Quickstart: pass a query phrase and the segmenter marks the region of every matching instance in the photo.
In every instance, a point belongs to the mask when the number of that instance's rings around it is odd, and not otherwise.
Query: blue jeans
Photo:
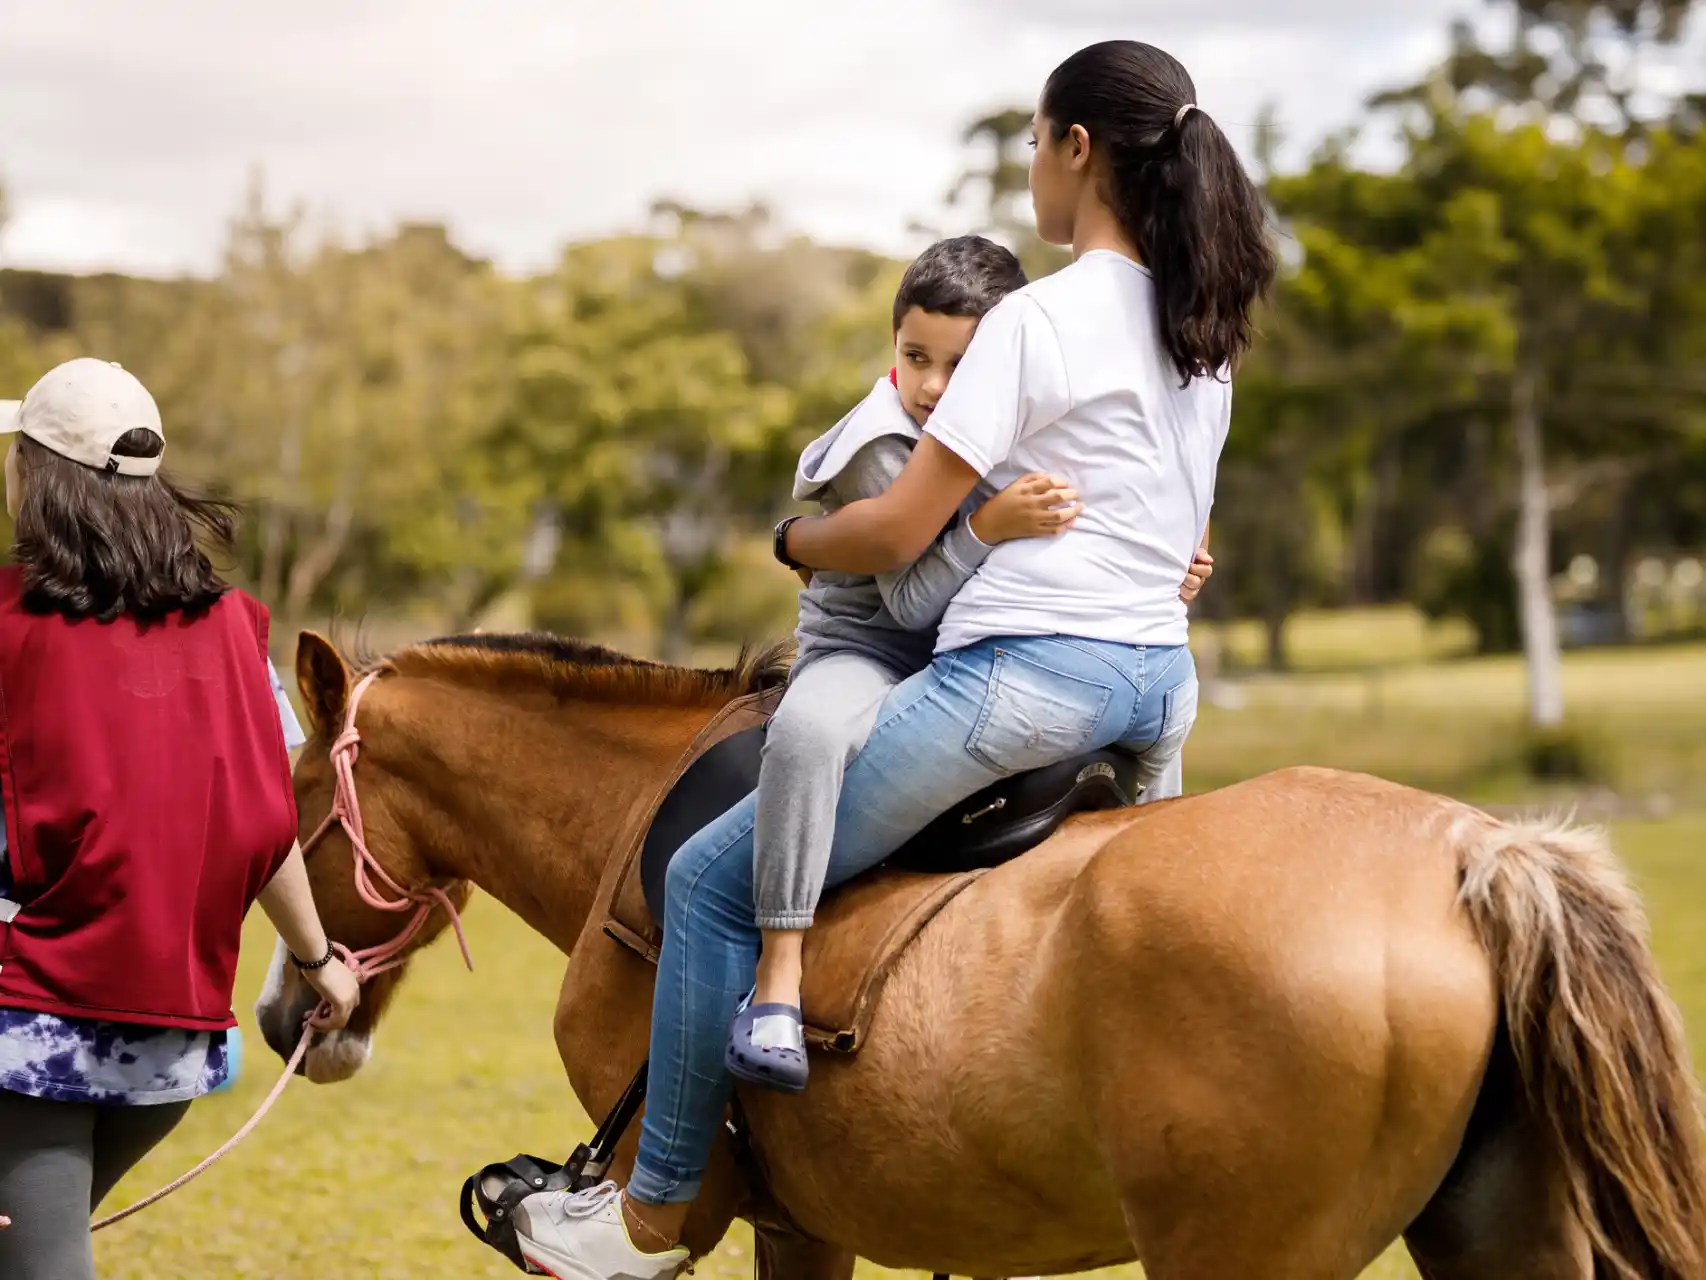
[[[864,747],[845,774],[826,884],[832,887],[876,866],[947,808],[1000,778],[1119,742],[1144,752],[1151,789],[1163,785],[1195,718],[1197,689],[1193,662],[1187,647],[1137,647],[1059,636],[991,639],[948,653],[892,690]],[[723,1063],[730,1023],[739,1001],[753,988],[761,942],[753,899],[753,834],[756,796],[750,795],[683,845],[668,870],[665,928],[654,999],[647,1098],[637,1163],[627,1191],[637,1200],[655,1205],[693,1200],[733,1089]]]

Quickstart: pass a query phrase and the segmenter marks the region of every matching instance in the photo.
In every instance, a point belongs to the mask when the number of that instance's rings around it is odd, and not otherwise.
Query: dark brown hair
[[[210,609],[227,590],[197,539],[198,530],[216,549],[231,550],[237,510],[233,504],[187,493],[161,476],[131,477],[92,469],[65,458],[26,437],[17,436],[19,470],[25,483],[15,526],[13,557],[23,571],[24,607],[36,613],[58,613],[73,621],[90,617],[105,623],[125,614],[147,622],[178,612],[194,615]],[[114,456],[155,457],[164,449],[160,435],[140,428],[127,433],[113,447]]]
[[[1196,89],[1184,67],[1164,51],[1135,41],[1109,41],[1086,47],[1068,58],[1049,77],[1039,106],[1058,142],[1075,124],[1084,127],[1101,158],[1107,200],[1155,281],[1162,342],[1183,379],[1218,375],[1235,365],[1254,339],[1253,309],[1272,284],[1278,266],[1261,193],[1247,175],[1230,141],[1208,115],[1195,107]]]
[[[981,319],[1004,297],[1029,283],[1017,256],[1002,246],[982,236],[966,235],[937,241],[925,250],[909,265],[898,288],[893,307],[893,327],[897,332],[906,313],[914,307],[933,314]]]

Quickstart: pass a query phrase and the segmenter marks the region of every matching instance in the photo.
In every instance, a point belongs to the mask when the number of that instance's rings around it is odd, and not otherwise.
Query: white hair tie
[[[1175,130],[1179,129],[1182,124],[1183,119],[1191,112],[1197,109],[1196,103],[1187,103],[1179,109],[1174,118],[1173,123]]]

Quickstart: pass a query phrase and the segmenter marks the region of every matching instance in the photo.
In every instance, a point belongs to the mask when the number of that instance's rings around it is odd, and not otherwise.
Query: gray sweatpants
[[[846,768],[866,743],[886,696],[902,678],[875,660],[855,653],[835,653],[813,661],[796,673],[771,721],[761,759],[754,833],[754,896],[758,926],[762,929],[790,930],[809,928],[824,886],[834,833],[834,821]],[[1182,796],[1181,735],[1170,735],[1176,745],[1167,759],[1149,761],[1143,802]]]
[[[899,675],[875,660],[855,653],[833,653],[809,663],[795,674],[768,728],[761,761],[754,833],[754,895],[758,926],[763,929],[803,929],[810,926],[823,889],[833,839],[835,814],[846,768],[866,742],[886,695],[902,680]]]
[[[187,1102],[145,1106],[111,1106],[46,1100],[0,1090],[0,1215],[11,1218],[11,1226],[0,1230],[0,1276],[8,1280],[94,1280],[90,1220],[95,1208],[118,1181],[179,1123],[191,1105]]]

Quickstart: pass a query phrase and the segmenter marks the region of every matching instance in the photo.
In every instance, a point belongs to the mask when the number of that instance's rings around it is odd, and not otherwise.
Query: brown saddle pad
[[[851,1054],[861,1046],[883,985],[899,956],[943,907],[983,873],[979,870],[946,875],[879,869],[827,895],[805,940],[803,1005],[808,1041]],[[655,963],[661,943],[661,929],[647,905],[640,875],[640,855],[651,819],[687,768],[713,745],[768,718],[780,696],[779,690],[738,700],[722,710],[698,736],[653,798],[647,818],[621,855],[623,863],[612,882],[605,908],[604,933]]]

